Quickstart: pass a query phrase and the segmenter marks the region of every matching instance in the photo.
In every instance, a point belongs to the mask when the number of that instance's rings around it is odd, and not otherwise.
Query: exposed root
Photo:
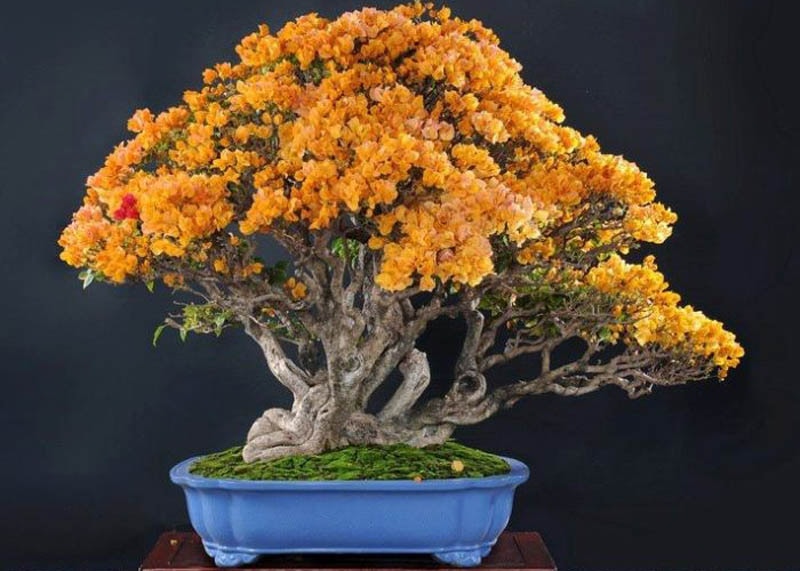
[[[248,443],[245,447],[242,454],[243,458],[246,462],[252,462],[258,460],[269,460],[293,455],[316,454],[325,450],[321,440],[310,440],[296,445],[279,445],[271,447],[255,447]]]

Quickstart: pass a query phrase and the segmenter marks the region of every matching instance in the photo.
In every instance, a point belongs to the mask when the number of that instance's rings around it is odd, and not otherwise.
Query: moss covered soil
[[[403,444],[384,446],[352,446],[315,455],[291,456],[273,460],[245,463],[241,456],[242,447],[235,447],[199,458],[190,468],[191,474],[212,478],[224,478],[248,480],[284,480],[288,481],[305,480],[317,481],[330,480],[417,480],[467,478],[476,478],[504,474],[510,472],[510,467],[502,458],[449,440],[444,444],[422,448],[416,448]]]

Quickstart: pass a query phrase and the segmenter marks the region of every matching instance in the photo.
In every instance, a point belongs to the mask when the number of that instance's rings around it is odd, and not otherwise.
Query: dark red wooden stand
[[[425,570],[446,569],[452,571],[456,568],[437,563],[432,557],[424,555],[301,555],[294,556],[280,555],[268,555],[262,557],[253,564],[241,569],[272,571],[287,571],[299,569],[321,571],[339,571],[373,569],[386,571],[393,570]],[[487,570],[491,569],[537,571],[556,571],[556,567],[539,534],[534,532],[503,532],[491,552],[477,569]],[[168,532],[161,535],[153,549],[140,567],[140,571],[203,571],[217,568],[211,558],[204,552],[200,539],[196,534],[188,532]]]

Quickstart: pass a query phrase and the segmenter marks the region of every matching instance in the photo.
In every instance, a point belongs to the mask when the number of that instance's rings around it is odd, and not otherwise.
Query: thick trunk
[[[272,459],[295,454],[313,454],[349,445],[406,443],[417,447],[442,443],[452,434],[455,425],[447,423],[419,424],[412,412],[412,408],[429,383],[430,375],[427,356],[415,348],[400,362],[399,369],[405,378],[395,394],[377,415],[366,413],[358,400],[358,394],[350,385],[359,379],[349,378],[347,372],[334,380],[314,385],[296,399],[291,410],[273,408],[266,411],[254,423],[249,432],[243,454],[245,461]]]
[[[350,264],[323,249],[316,253],[325,264],[310,266],[304,277],[309,282],[310,296],[316,296],[314,315],[308,314],[303,324],[301,348],[315,346],[319,349],[321,369],[311,371],[296,364],[283,350],[277,334],[248,315],[243,321],[246,332],[260,344],[272,374],[294,395],[292,410],[269,409],[251,426],[243,453],[245,461],[276,458],[296,454],[312,454],[349,445],[407,443],[417,447],[446,441],[453,431],[452,423],[428,422],[421,424],[414,412],[415,405],[431,380],[426,354],[414,348],[416,340],[431,320],[452,309],[444,309],[438,299],[416,310],[408,299],[388,294],[375,285],[371,277],[376,268],[365,266],[366,249],[360,247],[359,256]],[[400,387],[382,410],[376,414],[366,413],[371,395],[396,368],[404,375]]]
[[[244,461],[267,460],[297,454],[314,454],[350,445],[381,445],[404,443],[418,447],[442,443],[450,437],[456,425],[450,424],[440,424],[418,427],[405,418],[386,422],[371,414],[356,411],[339,421],[334,420],[337,416],[332,408],[324,406],[322,410],[292,412],[284,409],[269,409],[252,425],[243,454]]]

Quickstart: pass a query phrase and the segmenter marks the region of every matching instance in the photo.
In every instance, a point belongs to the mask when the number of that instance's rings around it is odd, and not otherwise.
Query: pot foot
[[[439,552],[431,554],[439,562],[458,567],[475,567],[480,565],[482,558],[490,552],[492,546],[486,546],[475,549],[455,551]]]
[[[219,567],[238,567],[254,562],[259,556],[259,554],[250,552],[238,551],[234,549],[228,549],[209,545],[204,542],[204,549],[214,560],[215,564]]]

